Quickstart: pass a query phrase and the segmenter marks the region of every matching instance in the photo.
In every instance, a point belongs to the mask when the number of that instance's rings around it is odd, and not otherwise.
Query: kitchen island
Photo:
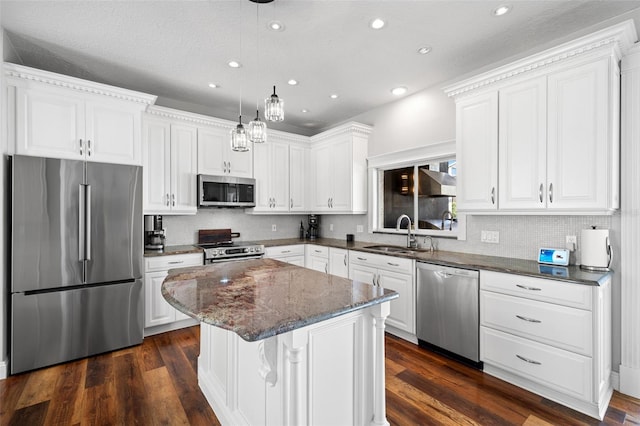
[[[162,294],[175,308],[201,321],[201,337],[198,376],[200,387],[222,424],[311,425],[316,424],[387,425],[385,405],[384,329],[390,301],[399,296],[395,292],[371,285],[310,270],[270,259],[256,259],[172,270],[162,284]]]

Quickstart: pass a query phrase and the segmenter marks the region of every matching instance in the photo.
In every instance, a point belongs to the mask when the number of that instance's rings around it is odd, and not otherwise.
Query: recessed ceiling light
[[[221,86],[215,83],[210,83],[207,85],[211,88],[218,88]]]
[[[241,65],[238,61],[232,60],[228,62],[228,66],[232,68],[237,68],[241,67]]]
[[[288,84],[294,86],[298,84],[298,81],[294,79],[290,79],[288,82]]]
[[[332,99],[336,99],[340,96],[337,94],[331,94],[330,97]]]
[[[427,54],[431,52],[432,48],[431,46],[422,46],[416,51],[420,54]]]
[[[405,94],[407,92],[407,88],[403,86],[401,86],[399,87],[393,88],[391,91],[392,94],[398,96]]]
[[[376,30],[381,29],[385,26],[385,21],[379,18],[375,18],[369,24],[371,28]]]
[[[301,112],[303,113],[307,113],[310,111],[307,109],[302,109]]]
[[[268,28],[274,31],[284,31],[285,27],[280,21],[274,20],[275,21],[270,21],[268,24]]]
[[[501,5],[492,11],[492,14],[495,16],[501,16],[506,14],[511,10],[511,6],[507,5]]]

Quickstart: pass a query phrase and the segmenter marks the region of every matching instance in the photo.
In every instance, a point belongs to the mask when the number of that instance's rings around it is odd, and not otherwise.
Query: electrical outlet
[[[499,242],[499,231],[487,231],[483,230],[482,232],[481,230],[481,242],[496,244],[500,243]]]
[[[334,226],[335,225],[331,224],[329,226],[329,231],[333,232],[332,231],[334,230]]]
[[[566,249],[570,250],[571,251],[575,251],[577,248],[577,236],[573,235],[567,235],[566,238],[565,245]]]
[[[363,225],[357,225],[357,233],[363,233]]]
[[[276,224],[272,224],[272,232],[276,232],[277,231],[277,227]]]

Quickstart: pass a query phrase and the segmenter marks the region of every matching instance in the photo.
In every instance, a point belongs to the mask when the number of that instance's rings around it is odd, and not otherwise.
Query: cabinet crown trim
[[[619,60],[624,52],[631,48],[637,39],[635,26],[633,20],[628,20],[621,23],[571,41],[483,73],[447,86],[443,90],[449,97],[453,97],[500,82],[507,79],[538,70],[544,69],[563,61],[568,60],[603,49],[609,54],[614,54]]]
[[[126,101],[148,105],[153,105],[157,98],[157,96],[90,81],[24,66],[10,63],[3,63],[5,76],[11,78],[36,82],[87,93],[110,97]]]
[[[314,143],[321,142],[328,139],[339,135],[344,134],[358,135],[368,137],[371,133],[373,128],[370,126],[355,122],[352,121],[318,134],[310,137],[311,142]]]

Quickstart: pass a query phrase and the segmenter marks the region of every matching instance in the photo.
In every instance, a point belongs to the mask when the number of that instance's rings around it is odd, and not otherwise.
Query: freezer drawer
[[[14,293],[11,299],[11,318],[10,365],[13,374],[142,343],[143,334],[144,314],[142,284],[142,279],[130,282],[34,294]]]

